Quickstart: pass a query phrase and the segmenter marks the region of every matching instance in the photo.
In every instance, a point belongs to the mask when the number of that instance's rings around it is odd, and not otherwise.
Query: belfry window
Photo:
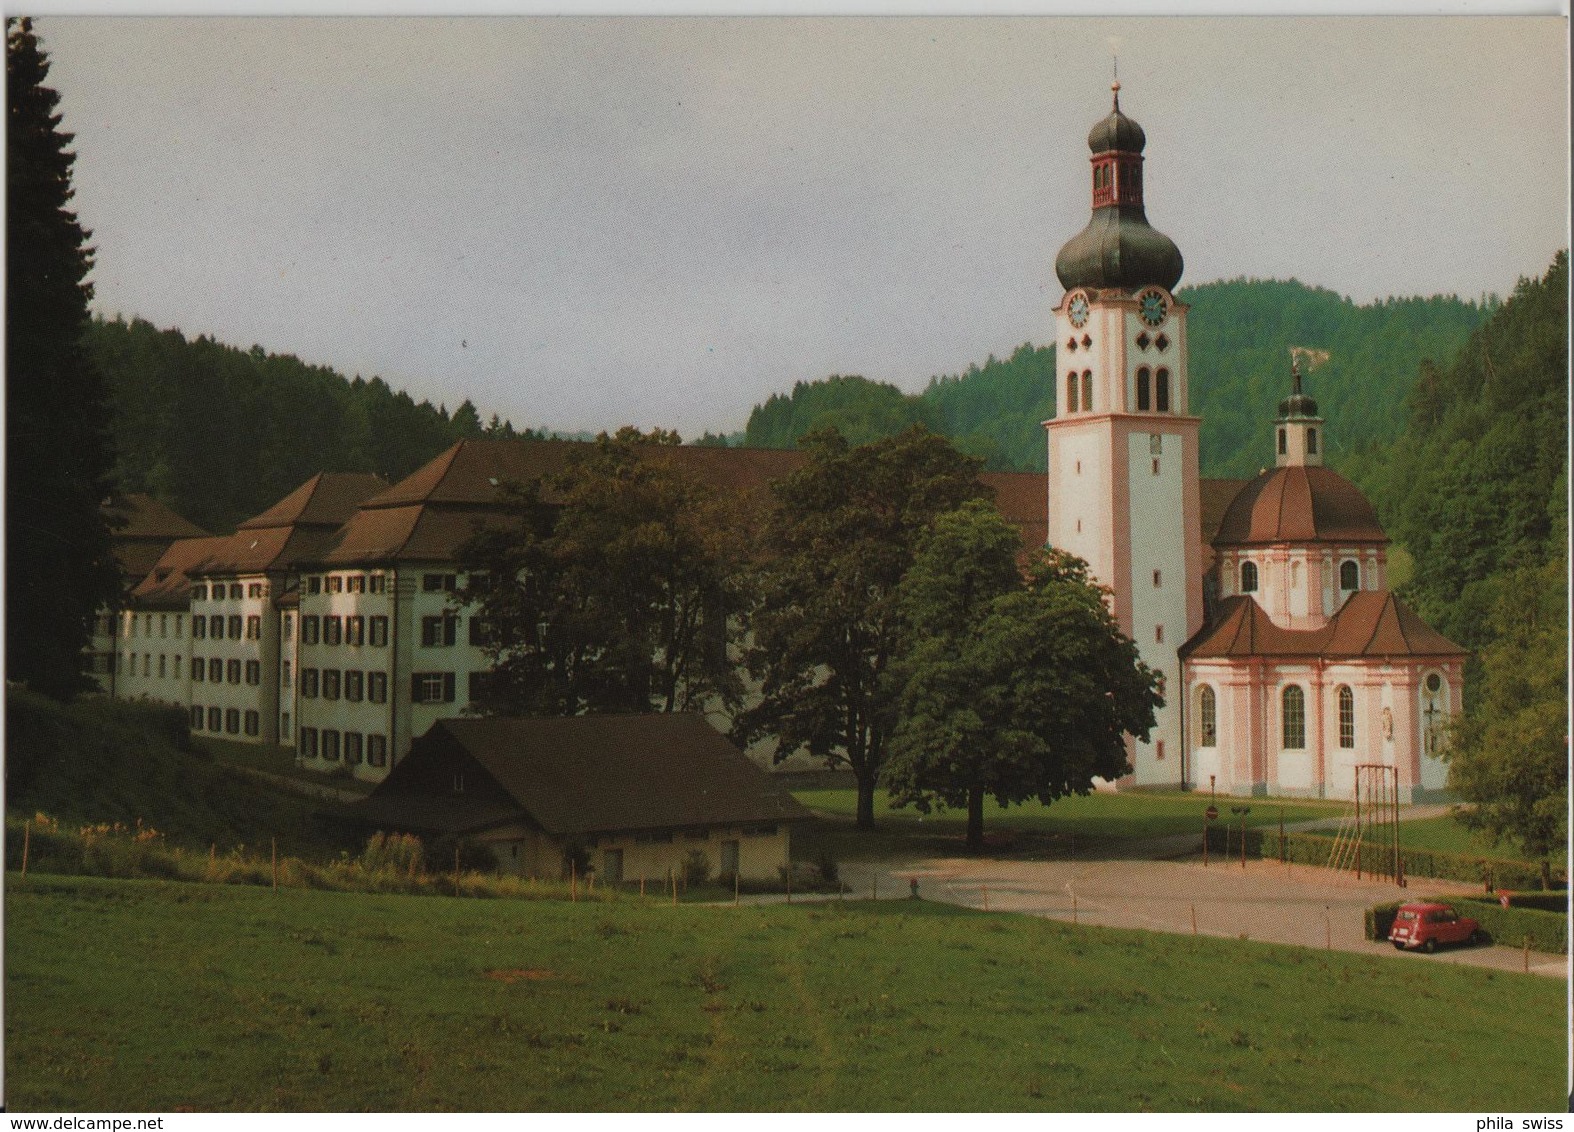
[[[1251,561],[1242,562],[1240,573],[1240,589],[1242,593],[1253,593],[1257,591],[1258,585],[1258,573],[1257,566]]]
[[[1149,371],[1146,367],[1138,368],[1136,379],[1137,411],[1149,411],[1151,406],[1151,376]]]
[[[1298,685],[1290,685],[1285,688],[1282,694],[1282,714],[1283,748],[1288,749],[1305,749],[1305,716],[1304,693]]]
[[[1306,435],[1307,454],[1316,455],[1318,451],[1317,444],[1318,446],[1317,429],[1308,427]]]
[[[1199,746],[1209,748],[1217,746],[1217,716],[1216,695],[1211,686],[1203,685],[1199,693],[1199,723],[1200,727]]]
[[[1347,686],[1341,686],[1337,692],[1339,735],[1339,745],[1341,749],[1353,749],[1355,745],[1355,716],[1353,690]]]
[[[1079,411],[1078,396],[1078,381],[1076,373],[1068,375],[1067,386],[1067,413],[1075,413]]]
[[[1340,567],[1340,591],[1354,591],[1360,588],[1358,563],[1354,560],[1345,560]]]
[[[1161,412],[1170,412],[1170,387],[1169,372],[1165,369],[1160,367],[1155,374],[1156,387],[1155,391],[1156,411]]]
[[[1285,429],[1281,428],[1277,430],[1278,452],[1279,456],[1287,454],[1287,433]]]
[[[1093,392],[1092,375],[1090,370],[1085,370],[1082,376],[1082,411],[1090,413],[1093,409]]]

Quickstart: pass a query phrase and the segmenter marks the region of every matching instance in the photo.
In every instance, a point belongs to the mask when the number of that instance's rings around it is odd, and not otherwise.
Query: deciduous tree
[[[897,589],[912,562],[918,540],[935,517],[987,492],[977,479],[978,461],[962,455],[943,439],[917,426],[892,437],[854,448],[835,430],[810,434],[804,440],[809,462],[773,486],[777,504],[765,534],[758,606],[752,622],[753,645],[748,654],[749,672],[761,684],[761,700],[738,719],[736,731],[746,742],[765,735],[776,735],[778,761],[802,749],[833,766],[851,768],[857,781],[857,825],[873,827],[873,798],[896,711],[883,677],[898,645]]]
[[[747,600],[744,529],[735,507],[665,458],[677,446],[676,434],[625,429],[572,456],[562,472],[509,490],[506,522],[477,533],[462,553],[463,566],[478,578],[455,596],[461,603],[473,603],[488,632],[493,674],[479,703],[487,712],[571,715],[586,711],[637,712],[736,709],[743,691],[737,668],[741,611]]]
[[[1123,635],[1082,561],[1058,552],[1035,552],[1019,570],[1017,532],[987,504],[971,503],[939,519],[900,589],[900,612],[907,631],[890,680],[898,689],[899,714],[885,778],[896,806],[911,804],[926,814],[935,805],[967,808],[967,846],[982,847],[984,798],[1007,805],[1089,792],[1095,777],[1114,778],[1127,771],[1126,738],[1147,738],[1160,703],[1157,675],[1141,663],[1134,643]]]

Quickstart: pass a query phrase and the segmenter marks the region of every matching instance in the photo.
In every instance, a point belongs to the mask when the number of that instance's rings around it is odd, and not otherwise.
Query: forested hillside
[[[1394,439],[1402,429],[1405,399],[1423,360],[1450,358],[1490,311],[1488,307],[1450,297],[1394,299],[1361,307],[1329,291],[1290,281],[1234,280],[1181,289],[1178,296],[1189,304],[1191,411],[1202,416],[1202,464],[1206,476],[1246,476],[1268,462],[1271,424],[1277,401],[1288,392],[1289,346],[1304,346],[1330,354],[1308,383],[1328,416],[1332,463],[1339,464],[1350,454]],[[966,452],[984,457],[994,469],[1043,470],[1046,452],[1040,425],[1054,410],[1055,349],[1026,344],[1004,361],[993,358],[958,375],[934,377],[921,395],[904,395],[893,386],[844,376],[796,385],[791,395],[775,395],[750,415],[746,444],[788,448],[809,428],[835,424],[854,440],[874,439],[918,421],[953,438]]]
[[[1346,470],[1372,497],[1390,534],[1410,550],[1416,569],[1405,595],[1442,631],[1474,653],[1499,635],[1491,623],[1493,607],[1507,591],[1519,592],[1525,580],[1518,575],[1564,559],[1567,521],[1568,254],[1564,250],[1541,279],[1522,281],[1512,296],[1455,353],[1423,366],[1406,400],[1407,427],[1386,450],[1352,461]]]
[[[349,380],[328,367],[309,365],[293,356],[243,350],[203,337],[188,341],[178,330],[160,331],[146,321],[95,320],[87,337],[89,351],[103,371],[109,393],[118,485],[125,491],[150,493],[197,524],[219,534],[264,509],[320,471],[373,471],[393,481],[409,473],[460,438],[515,435],[511,425],[494,417],[484,426],[468,399],[452,413],[393,390],[381,378]]]

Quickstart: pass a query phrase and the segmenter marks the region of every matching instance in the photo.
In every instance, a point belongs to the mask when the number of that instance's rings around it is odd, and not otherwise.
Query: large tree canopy
[[[677,434],[626,429],[571,457],[564,471],[533,484],[510,486],[507,522],[478,533],[462,551],[462,564],[473,580],[455,596],[461,603],[475,603],[494,670],[477,702],[491,713],[571,715],[587,711],[613,712],[735,710],[743,690],[737,670],[738,621],[728,618],[746,604],[744,557],[747,543],[740,514],[729,502],[669,463],[647,457],[652,448],[676,445]]]
[[[873,798],[895,712],[884,677],[899,640],[897,589],[912,562],[918,540],[935,517],[987,492],[976,478],[980,461],[961,455],[945,440],[916,426],[890,438],[854,448],[836,431],[810,434],[804,441],[810,461],[774,486],[777,504],[766,531],[757,610],[752,620],[753,645],[748,654],[749,673],[761,683],[761,701],[738,718],[737,732],[746,742],[767,734],[778,737],[778,760],[800,750],[853,771],[858,785],[858,827],[873,826]]]
[[[83,687],[82,656],[97,607],[117,599],[119,579],[101,506],[109,495],[111,463],[103,382],[82,348],[91,294],[88,234],[68,207],[73,195],[71,134],[60,131],[59,95],[44,85],[50,67],[28,20],[7,20],[7,131],[6,425],[7,443],[6,678],[60,699]]]
[[[1025,574],[1017,567],[1017,532],[987,504],[974,502],[939,518],[899,591],[900,613],[907,631],[890,679],[899,690],[899,721],[893,733],[885,779],[896,805],[967,807],[967,846],[982,846],[984,798],[1008,805],[1035,799],[1042,803],[1091,789],[1095,777],[1111,779],[1127,772],[1127,736],[1147,739],[1160,701],[1157,675],[1141,663],[1134,643],[1123,635],[1081,560],[1054,551],[1032,554]]]

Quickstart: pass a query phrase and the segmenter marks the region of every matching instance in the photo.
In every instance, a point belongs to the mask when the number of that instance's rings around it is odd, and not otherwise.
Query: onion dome
[[[1323,466],[1289,465],[1260,474],[1241,489],[1227,509],[1214,540],[1214,546],[1324,543],[1384,543],[1388,541],[1373,507],[1358,488],[1337,473]]]
[[[1145,135],[1139,124],[1121,113],[1118,102],[1119,82],[1115,82],[1112,113],[1094,126],[1088,137],[1093,169],[1093,214],[1087,227],[1063,246],[1054,264],[1059,281],[1068,291],[1078,287],[1113,288],[1130,291],[1153,284],[1172,291],[1183,271],[1183,257],[1172,239],[1148,225],[1143,204],[1142,169]]]
[[[1118,85],[1111,115],[1094,125],[1088,136],[1088,145],[1094,155],[1112,151],[1121,151],[1140,154],[1145,146],[1145,133],[1138,123],[1123,114],[1118,107]]]
[[[1278,407],[1278,418],[1282,421],[1301,418],[1319,419],[1319,407],[1314,398],[1302,392],[1301,377],[1298,367],[1292,367],[1292,392],[1290,396],[1280,401]]]

